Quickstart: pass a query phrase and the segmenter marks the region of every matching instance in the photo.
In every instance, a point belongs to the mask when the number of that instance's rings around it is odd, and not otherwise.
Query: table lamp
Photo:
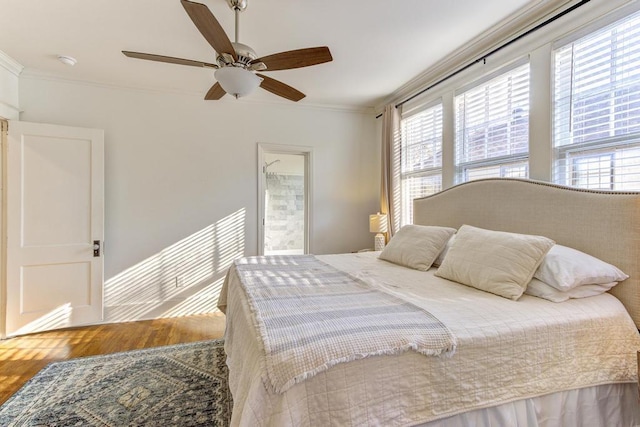
[[[370,233],[377,233],[375,237],[374,244],[374,250],[379,251],[383,250],[385,246],[385,237],[383,233],[387,233],[387,215],[379,213],[372,215],[371,214],[369,219],[370,229]]]

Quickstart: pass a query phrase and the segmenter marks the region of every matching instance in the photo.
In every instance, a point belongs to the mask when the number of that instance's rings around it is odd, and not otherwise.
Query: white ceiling
[[[307,68],[267,73],[272,77],[282,81],[307,94],[302,104],[364,108],[376,106],[387,96],[506,17],[541,0],[249,0],[248,8],[240,17],[240,41],[251,46],[259,56],[300,48],[325,45],[330,47],[334,62]],[[120,51],[129,50],[211,62],[215,62],[213,50],[194,26],[178,0],[0,0],[0,49],[25,67],[23,73],[53,76],[66,79],[129,87],[177,91],[204,95],[214,81],[213,70],[127,58]],[[225,0],[199,0],[210,8],[233,41],[234,17]],[[250,95],[254,101],[276,101],[276,96],[261,90]],[[58,54],[71,55],[79,61],[73,68],[56,60]]]

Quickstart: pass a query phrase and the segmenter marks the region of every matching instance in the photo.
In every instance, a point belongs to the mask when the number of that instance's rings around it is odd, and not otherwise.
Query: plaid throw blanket
[[[265,383],[277,393],[282,393],[292,386],[337,364],[376,355],[394,355],[410,350],[426,355],[454,354],[456,342],[449,329],[430,313],[401,299],[376,289],[346,273],[320,261],[312,255],[295,256],[251,257],[235,261],[235,269],[245,292],[264,351],[264,361],[268,377]]]

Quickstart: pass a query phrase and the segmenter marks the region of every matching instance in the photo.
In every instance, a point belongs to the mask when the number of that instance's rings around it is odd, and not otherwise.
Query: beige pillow
[[[457,231],[452,228],[433,226],[405,225],[393,237],[381,253],[379,258],[390,262],[418,270],[424,271],[428,270],[445,246],[450,237]]]
[[[441,265],[443,260],[456,237],[455,233],[448,241],[445,246],[432,265],[432,267],[438,267]]]
[[[440,277],[454,281],[505,297],[514,300],[518,299],[523,293],[540,263],[555,242],[545,237],[488,230],[465,225],[458,230],[455,239],[441,265],[435,274]]]

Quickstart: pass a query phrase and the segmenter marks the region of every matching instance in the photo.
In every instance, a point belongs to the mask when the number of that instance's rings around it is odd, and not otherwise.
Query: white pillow
[[[433,226],[405,225],[392,238],[379,256],[379,258],[396,264],[423,271],[429,270],[433,262],[443,249],[449,239],[457,231],[452,228]]]
[[[616,267],[590,255],[568,247],[556,244],[548,253],[536,272],[535,271],[534,277],[551,286],[561,291],[566,291],[582,285],[603,284],[625,280],[628,276]]]
[[[569,299],[590,297],[591,296],[599,295],[609,290],[617,284],[617,282],[613,282],[605,284],[596,284],[584,285],[576,287],[567,291],[560,291],[553,287],[535,278],[528,284],[525,294],[545,299],[554,302],[563,302]]]
[[[522,295],[538,266],[550,248],[554,245],[554,241],[545,237],[488,230],[463,225],[458,231],[447,254],[435,275],[511,299],[516,300]]]

